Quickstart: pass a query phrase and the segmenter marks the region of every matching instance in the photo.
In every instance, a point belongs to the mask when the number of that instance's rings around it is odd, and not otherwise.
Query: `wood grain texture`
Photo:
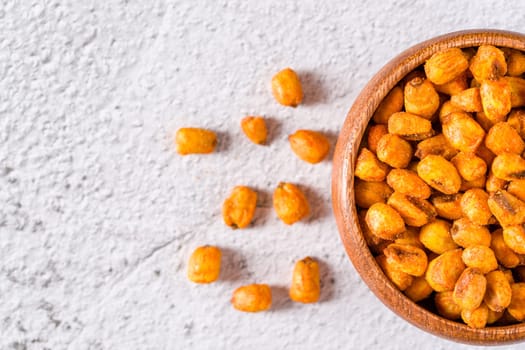
[[[482,329],[473,329],[462,323],[445,319],[419,306],[406,297],[387,279],[379,267],[367,246],[359,226],[353,190],[354,180],[354,166],[360,143],[371,116],[383,98],[404,76],[422,64],[434,53],[450,47],[468,47],[488,44],[525,50],[525,35],[519,33],[496,30],[467,30],[448,34],[425,41],[408,49],[387,63],[369,82],[355,101],[346,118],[339,136],[334,155],[332,179],[332,202],[335,216],[343,244],[353,264],[367,285],[383,303],[398,315],[417,327],[438,336],[463,343],[489,345],[517,342],[525,339],[525,323],[502,327],[490,327]]]

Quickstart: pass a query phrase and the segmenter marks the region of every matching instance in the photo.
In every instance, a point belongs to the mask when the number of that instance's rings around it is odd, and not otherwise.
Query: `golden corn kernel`
[[[511,87],[509,83],[506,79],[500,79],[498,80],[486,80],[481,83],[480,89],[480,93],[483,107],[483,111],[488,119],[495,123],[505,120],[507,115],[511,110],[512,105],[511,102]]]
[[[473,268],[477,270],[483,274],[486,274],[498,268],[498,263],[496,259],[495,255],[491,248],[481,245],[474,245],[468,247],[464,249],[462,255],[462,259],[466,266]]]
[[[366,210],[362,210],[358,212],[359,225],[364,238],[367,244],[370,249],[374,254],[379,255],[383,254],[383,251],[392,241],[381,238],[373,234],[366,223]]]
[[[489,170],[489,173],[487,177],[486,184],[486,189],[489,193],[504,189],[507,187],[508,182],[504,180],[500,179],[493,174],[492,170]]]
[[[427,78],[435,84],[444,84],[451,81],[459,76],[468,69],[469,63],[463,52],[458,48],[450,48],[433,54],[429,60],[425,64],[424,68]]]
[[[404,290],[404,294],[408,297],[414,302],[418,302],[428,297],[432,294],[433,290],[426,280],[423,276],[414,278],[412,284],[408,288]]]
[[[521,260],[519,255],[515,252],[505,243],[502,229],[498,229],[492,233],[491,245],[490,246],[494,253],[498,262],[502,265],[507,268],[513,268],[517,266]]]
[[[176,134],[175,141],[177,148],[177,152],[182,155],[193,154],[205,154],[213,152],[217,143],[217,138],[215,133],[208,130],[197,128],[180,128]]]
[[[437,219],[423,226],[420,231],[419,238],[422,244],[428,249],[433,252],[438,254],[442,254],[447,251],[456,249],[458,246],[453,240],[450,231],[451,225],[446,221]]]
[[[460,191],[467,191],[474,188],[478,188],[482,189],[485,187],[485,183],[486,179],[484,176],[480,177],[480,178],[469,181],[462,179],[462,183],[460,189]]]
[[[525,79],[520,78],[516,77],[504,77],[510,87],[511,99],[511,104],[512,108],[525,106]]]
[[[383,252],[386,257],[389,264],[395,269],[416,277],[421,276],[424,274],[427,268],[428,262],[426,253],[421,249],[412,245],[393,243],[386,248]]]
[[[300,159],[313,164],[318,163],[324,159],[328,153],[330,148],[330,144],[327,138],[321,133],[309,130],[298,130],[287,138],[293,151]]]
[[[392,169],[388,174],[386,179],[389,186],[396,192],[412,196],[417,198],[426,199],[430,197],[431,193],[430,187],[418,176],[416,172],[410,170],[402,169]]]
[[[513,195],[520,200],[525,202],[525,180],[514,180],[510,182],[509,182],[507,186],[507,192]]]
[[[485,225],[489,224],[492,217],[492,213],[488,205],[489,194],[482,189],[475,188],[469,190],[465,192],[461,200],[461,209],[463,213],[469,220],[475,224],[480,225]]]
[[[510,284],[515,283],[514,277],[512,271],[513,273],[513,271],[509,269],[505,269],[501,268],[501,270],[504,274],[507,280]],[[518,266],[515,270],[518,274],[519,276],[519,272],[522,267],[523,269],[523,266]]]
[[[248,116],[241,120],[241,127],[244,133],[253,143],[261,145],[265,144],[267,140],[267,129],[264,117]]]
[[[487,324],[493,324],[499,320],[501,319],[504,314],[504,311],[498,312],[494,311],[489,308],[488,307],[488,311]]]
[[[505,275],[502,271],[497,270],[489,273],[485,276],[487,283],[484,301],[491,310],[498,312],[502,312],[507,308],[511,301],[511,289],[510,284]]]
[[[511,301],[507,309],[507,310],[512,317],[518,321],[522,321],[525,320],[525,283],[515,283],[511,285],[512,294]]]
[[[494,160],[492,164],[492,171],[495,176],[501,179],[508,181],[525,179],[525,160],[520,155],[508,153],[503,153],[505,154],[498,155]]]
[[[462,178],[468,181],[472,181],[478,179],[486,174],[487,168],[485,161],[481,158],[472,153],[460,152],[451,159],[451,163],[455,166]]]
[[[367,145],[369,150],[375,153],[377,149],[377,145],[382,136],[388,133],[387,126],[384,124],[378,124],[370,127],[368,131],[367,140]]]
[[[422,159],[431,154],[441,156],[448,160],[454,157],[459,151],[451,145],[443,134],[438,134],[438,135],[431,137],[420,142],[417,145],[415,156]]]
[[[479,83],[488,79],[493,80],[505,75],[507,71],[507,66],[504,54],[501,50],[491,45],[481,45],[478,49],[476,55],[471,59],[469,68],[472,74]]]
[[[458,192],[461,186],[461,178],[457,170],[453,164],[441,156],[429,155],[420,161],[417,167],[417,172],[420,178],[424,180],[428,185],[445,194],[453,194]]]
[[[461,311],[461,317],[464,322],[471,328],[480,329],[485,327],[488,322],[488,318],[489,310],[485,304],[482,304],[476,308],[471,310],[469,309],[465,309]]]
[[[489,131],[486,136],[485,143],[486,147],[491,150],[494,154],[499,155],[506,153],[510,153],[521,154],[525,149],[525,142],[521,138],[519,134],[509,123],[503,122],[499,122],[494,125]]]
[[[468,112],[479,112],[483,111],[480,93],[480,88],[469,88],[451,96],[450,100],[453,105],[459,108],[463,111]]]
[[[440,292],[451,291],[453,290],[457,280],[465,268],[466,268],[461,258],[462,252],[461,248],[445,252],[429,262],[425,277],[427,281],[435,292]]]
[[[414,277],[406,273],[396,269],[388,262],[387,258],[383,255],[376,256],[376,261],[383,271],[387,277],[399,290],[404,291],[412,284]]]
[[[477,270],[469,267],[467,267],[461,274],[455,285],[453,297],[455,302],[464,310],[473,310],[479,307],[483,300],[485,294],[487,281],[483,274]]]
[[[525,254],[525,227],[522,225],[514,225],[516,226],[511,226],[503,228],[503,238],[506,245],[515,252],[519,254]]]
[[[485,132],[488,132],[490,129],[495,123],[486,116],[486,114],[482,111],[480,112],[476,112],[475,115],[475,119],[478,124],[482,127]]]
[[[381,238],[389,240],[395,239],[397,236],[405,231],[405,224],[399,213],[389,205],[382,203],[375,203],[368,209],[365,220],[369,228],[373,234]]]
[[[438,313],[442,316],[446,318],[451,320],[455,320],[461,317],[461,307],[454,301],[453,296],[453,291],[447,291],[443,292],[439,292],[435,294],[434,300]]]
[[[486,227],[472,223],[469,219],[465,218],[460,218],[462,219],[455,220],[452,226],[451,231],[452,238],[456,244],[460,246],[465,248],[471,246],[479,245],[490,246],[491,239],[491,235],[489,231]]]
[[[258,312],[270,309],[272,301],[272,295],[270,287],[265,284],[251,284],[249,285],[241,286],[234,291],[231,301],[234,308],[240,311],[247,312]]]
[[[405,111],[431,120],[432,117],[438,109],[440,104],[440,98],[431,81],[422,77],[414,77],[407,82],[404,89],[404,103]]]
[[[463,73],[456,78],[446,83],[439,85],[436,84],[435,87],[436,91],[450,96],[455,95],[468,88],[467,78],[467,74]]]
[[[525,73],[525,56],[522,51],[516,50],[512,50],[509,52],[507,64],[508,72],[507,70],[508,75],[513,76],[519,76]]]
[[[257,197],[257,193],[248,187],[244,186],[236,186],[228,198],[224,201],[222,209],[223,218],[226,225],[235,229],[248,227],[252,220],[255,212]]]
[[[310,209],[307,199],[301,190],[293,184],[280,182],[273,194],[273,203],[274,209],[278,217],[287,225],[291,225],[309,215]]]
[[[355,168],[355,176],[365,181],[371,181],[380,182],[385,180],[388,170],[388,165],[382,162],[377,159],[376,155],[370,151],[366,148],[362,148],[357,158]]]
[[[515,225],[519,225],[525,223],[525,203],[503,189],[490,194],[488,202],[489,207],[492,213],[503,227]]]
[[[387,124],[389,119],[391,115],[402,110],[404,101],[403,92],[402,87],[397,86],[392,89],[379,105],[376,110],[372,118],[376,123],[381,124]]]
[[[320,282],[319,265],[313,258],[307,257],[296,262],[293,273],[291,286],[289,291],[289,295],[292,300],[296,302],[307,303],[313,303],[318,301],[320,296]]]
[[[394,239],[394,243],[406,245],[410,245],[419,248],[424,248],[424,246],[423,245],[419,239],[419,231],[417,228],[413,227],[407,227],[406,231],[397,236],[395,240]]]
[[[394,192],[387,201],[387,204],[396,210],[401,216],[406,224],[411,226],[420,227],[434,219],[437,214],[436,210],[427,200],[403,194],[398,192]]]
[[[451,220],[457,220],[463,216],[460,203],[461,202],[462,194],[460,193],[450,195],[436,195],[432,196],[431,201],[440,217]]]
[[[522,139],[525,139],[525,110],[521,109],[515,109],[513,110],[512,110],[508,117],[507,122],[507,123],[515,129],[519,134]]]
[[[219,248],[207,245],[196,248],[190,257],[187,270],[187,276],[190,281],[197,283],[211,283],[218,279],[220,273],[221,261],[221,252]]]
[[[370,182],[357,179],[354,188],[354,193],[357,205],[362,208],[368,208],[375,203],[381,202],[385,203],[388,198],[394,191],[384,182]]]
[[[377,158],[381,161],[389,165],[394,168],[403,168],[407,167],[412,157],[413,152],[410,143],[401,138],[400,136],[392,134],[385,134],[379,141],[377,145]]]
[[[407,140],[416,141],[428,138],[434,135],[434,130],[432,129],[432,125],[430,121],[422,117],[406,112],[398,112],[393,114],[392,114],[388,120],[388,130],[390,134],[395,134],[400,136]]]
[[[443,103],[439,111],[439,121],[442,123],[446,116],[451,113],[454,112],[463,112],[463,109],[460,108],[456,106],[449,100]]]
[[[444,117],[443,124],[443,133],[444,135],[452,146],[461,151],[474,153],[482,142],[486,132],[483,129],[469,114],[462,112],[453,112]]]
[[[303,97],[303,93],[301,83],[298,76],[294,70],[287,68],[283,70],[274,75],[271,81],[272,91],[274,97],[280,105],[295,107],[299,105],[302,101]]]

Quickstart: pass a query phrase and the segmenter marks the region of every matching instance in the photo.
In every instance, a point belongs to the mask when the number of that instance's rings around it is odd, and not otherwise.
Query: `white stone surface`
[[[439,34],[461,29],[485,27],[524,31],[525,5],[522,1],[497,0],[467,1],[239,1],[149,0],[59,1],[3,0],[0,7],[0,349],[396,349],[432,349],[467,348],[432,336],[406,323],[381,304],[360,279],[343,250],[330,209],[330,161],[313,166],[300,161],[290,151],[285,136],[300,128],[319,129],[335,138],[349,107],[368,79],[386,62],[409,46]],[[285,295],[294,261],[309,254],[322,261],[323,287],[322,302],[312,305],[292,304]],[[221,202],[237,183],[256,187],[262,196],[253,228],[235,232],[225,227],[220,216]],[[279,181],[291,181],[303,185],[314,209],[309,221],[288,227],[277,220],[271,208],[271,193]],[[225,249],[224,267],[220,283],[194,286],[185,278],[185,264],[192,249],[201,244],[217,244]],[[220,133],[220,151],[210,156],[176,156],[171,140],[176,129],[183,126],[202,126]],[[263,281],[274,286],[274,307],[269,313],[245,314],[234,311],[229,303],[232,290],[241,284]],[[269,93],[269,80],[276,71],[288,65],[298,70],[303,81],[306,94],[305,104],[295,109],[278,106]],[[253,145],[240,133],[239,119],[247,114],[262,114],[271,119],[271,144],[265,148]]]

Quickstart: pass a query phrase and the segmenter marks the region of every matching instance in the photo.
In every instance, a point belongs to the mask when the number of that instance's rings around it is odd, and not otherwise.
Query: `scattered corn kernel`
[[[293,273],[291,286],[289,292],[290,298],[294,301],[304,303],[313,303],[318,301],[320,296],[320,282],[319,265],[312,257],[307,257],[296,262]]]
[[[197,128],[180,128],[176,134],[175,141],[177,148],[177,152],[182,155],[193,154],[205,154],[213,152],[217,143],[217,138],[215,133],[208,130]]]
[[[328,153],[330,148],[330,144],[327,138],[321,133],[309,130],[299,130],[288,137],[292,150],[300,159],[313,164],[318,163],[324,159]]]
[[[309,215],[310,209],[307,199],[301,190],[295,184],[280,182],[273,194],[273,203],[274,209],[278,217],[286,224],[291,225]]]
[[[221,263],[221,252],[219,248],[207,245],[196,248],[190,257],[187,270],[188,279],[196,283],[210,283],[215,281],[219,278]]]
[[[258,312],[270,309],[272,301],[272,295],[270,287],[265,284],[251,284],[249,285],[241,286],[234,291],[231,301],[234,308],[240,311],[247,312]]]
[[[222,211],[224,221],[226,225],[235,229],[238,228],[242,229],[248,227],[252,220],[255,212],[257,197],[257,193],[248,187],[246,186],[236,186],[228,198],[224,201]]]
[[[301,83],[298,76],[295,71],[290,68],[285,68],[287,69],[282,70],[273,76],[271,83],[273,96],[280,104],[285,106],[296,107],[302,102],[303,98],[303,92],[302,88]]]

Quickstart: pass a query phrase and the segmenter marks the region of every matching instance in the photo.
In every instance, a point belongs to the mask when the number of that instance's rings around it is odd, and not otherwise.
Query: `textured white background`
[[[347,258],[338,236],[330,205],[330,160],[314,166],[299,161],[291,152],[285,137],[298,128],[319,129],[335,138],[349,107],[368,79],[392,57],[413,44],[445,32],[480,27],[524,31],[525,5],[522,1],[283,1],[105,0],[59,1],[1,0],[0,13],[0,349],[274,349],[436,349],[463,348],[413,328],[382,305],[360,279]],[[294,260],[311,254],[322,262],[322,301],[314,305],[291,304],[286,295]],[[309,221],[288,227],[277,220],[271,208],[271,193],[280,180],[302,184],[315,210]],[[261,198],[255,223],[251,229],[234,231],[225,227],[220,216],[222,200],[237,183],[258,188]],[[192,285],[185,277],[185,262],[196,245],[217,244],[225,250],[221,281],[210,285]],[[219,152],[206,156],[176,156],[172,142],[175,129],[184,126],[202,126],[220,133]],[[233,288],[253,281],[272,284],[275,304],[269,313],[245,314],[234,311],[228,302]],[[286,65],[297,69],[304,83],[305,103],[296,109],[279,107],[269,92],[270,77]],[[239,119],[248,114],[261,114],[270,118],[271,142],[266,148],[253,145],[240,133]]]

